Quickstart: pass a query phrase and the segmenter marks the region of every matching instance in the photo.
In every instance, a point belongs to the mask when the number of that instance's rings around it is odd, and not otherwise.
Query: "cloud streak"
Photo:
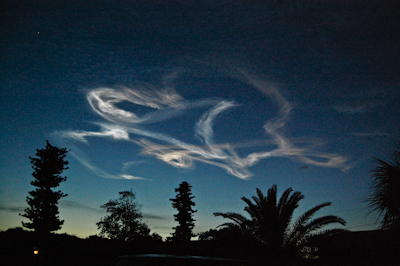
[[[157,215],[146,213],[144,213],[142,214],[144,219],[160,220],[167,220],[167,218],[159,215]]]
[[[17,213],[21,213],[23,212],[25,208],[24,207],[20,207],[16,206],[18,207],[12,206],[14,207],[7,206],[3,206],[5,205],[0,204],[0,211],[4,211]]]
[[[75,201],[65,200],[61,200],[60,203],[60,207],[69,208],[78,209],[95,212],[101,213],[105,213],[105,210],[99,208],[95,208],[85,205],[79,203]],[[147,219],[160,220],[165,220],[166,218],[162,216],[147,213],[143,213],[143,218]],[[19,210],[23,208],[13,208],[11,209],[16,209],[15,211],[16,213],[18,209]]]
[[[96,212],[103,213],[104,211],[100,209],[91,207],[89,206],[84,205],[74,201],[66,200],[61,200],[60,203],[60,207],[68,208],[81,209],[83,210]]]
[[[139,180],[152,180],[141,177],[130,175],[125,173],[126,171],[126,166],[124,165],[122,169],[123,173],[115,175],[113,174],[108,173],[100,168],[95,166],[88,161],[84,156],[76,152],[72,151],[69,153],[74,157],[83,165],[95,174],[100,177],[110,179],[118,179]],[[85,138],[83,141],[86,142]],[[63,136],[63,133],[60,135]]]
[[[282,133],[282,129],[288,124],[292,108],[291,103],[284,98],[276,85],[266,82],[239,69],[238,74],[241,80],[255,88],[277,105],[278,109],[277,115],[271,119],[267,119],[262,127],[269,138],[269,144],[275,145],[274,149],[251,153],[240,157],[236,148],[247,148],[258,142],[266,144],[267,140],[256,140],[251,143],[244,144],[226,143],[216,143],[213,127],[220,115],[241,105],[233,100],[213,98],[209,99],[187,100],[177,93],[171,84],[172,79],[177,77],[176,73],[170,77],[161,88],[145,83],[139,83],[131,88],[126,87],[110,88],[98,88],[87,93],[87,99],[94,112],[103,118],[105,122],[95,124],[100,127],[100,131],[87,131],[77,130],[56,132],[60,137],[88,144],[88,139],[93,137],[104,138],[136,144],[142,148],[142,153],[158,159],[172,166],[180,168],[192,168],[195,161],[213,165],[224,169],[230,174],[242,179],[248,178],[253,175],[248,169],[265,158],[280,157],[292,157],[308,165],[327,167],[342,167],[347,159],[339,155],[316,151],[309,146],[296,147],[295,143]],[[195,109],[206,109],[195,124],[193,134],[202,144],[198,145],[182,141],[163,132],[156,132],[148,129],[147,125],[162,122],[189,113]],[[111,175],[92,165],[82,158],[75,157],[98,175],[109,178],[142,179],[125,173],[118,175]],[[143,107],[149,112],[143,114],[139,114],[120,108],[120,104],[125,102]]]

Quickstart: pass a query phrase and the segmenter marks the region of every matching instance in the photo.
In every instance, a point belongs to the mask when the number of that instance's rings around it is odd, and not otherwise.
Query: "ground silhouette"
[[[112,265],[113,260],[118,256],[140,254],[155,254],[194,255],[200,256],[230,258],[249,260],[258,249],[248,242],[242,243],[231,238],[226,241],[207,240],[201,241],[192,241],[184,245],[171,242],[145,242],[129,243],[121,241],[105,239],[94,236],[84,239],[65,234],[52,234],[53,240],[53,245],[50,265],[66,266],[71,265],[104,266]],[[354,266],[375,265],[393,266],[400,265],[400,251],[398,237],[387,231],[346,232],[325,238],[318,239],[320,259],[302,261],[297,264],[307,266],[337,266],[350,265]],[[2,266],[27,265],[40,265],[39,257],[33,253],[35,247],[35,238],[34,233],[20,228],[0,232],[0,254]]]

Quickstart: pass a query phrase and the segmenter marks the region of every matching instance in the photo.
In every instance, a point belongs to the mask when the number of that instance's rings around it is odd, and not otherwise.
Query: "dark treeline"
[[[111,265],[114,259],[123,255],[146,254],[154,254],[194,255],[201,256],[242,259],[251,262],[251,258],[257,255],[258,251],[256,246],[246,242],[239,241],[234,237],[229,237],[223,240],[202,240],[181,244],[174,242],[127,242],[91,236],[85,239],[65,234],[52,234],[52,254],[49,265],[65,266],[70,265],[102,266]],[[351,265],[357,266],[372,265],[380,265],[389,266],[400,265],[400,251],[397,237],[387,231],[379,230],[375,231],[355,232],[346,232],[324,239],[319,240],[319,259],[305,260],[292,265],[328,266]],[[35,242],[34,232],[23,230],[21,227],[0,232],[0,244],[1,264],[5,266],[20,265],[40,265],[38,259],[34,254]],[[262,264],[266,266],[275,264]]]
[[[52,190],[67,179],[59,174],[68,169],[65,157],[67,149],[60,149],[47,142],[46,148],[38,150],[35,158],[30,157],[32,165],[34,179],[31,183],[36,189],[30,192],[27,201],[29,206],[22,215],[31,222],[21,222],[30,232],[18,227],[0,233],[1,265],[111,265],[114,259],[123,255],[150,254],[161,254],[215,257],[244,260],[249,266],[268,265],[280,266],[293,265],[400,265],[400,209],[399,205],[400,185],[400,147],[396,148],[390,161],[375,159],[376,165],[372,172],[373,181],[370,194],[366,200],[374,212],[378,210],[383,217],[381,230],[361,232],[351,232],[341,228],[336,229],[320,230],[326,226],[332,224],[347,224],[342,218],[332,215],[313,218],[314,214],[323,208],[329,206],[330,202],[320,203],[293,220],[293,213],[304,197],[302,193],[288,188],[277,198],[277,185],[273,185],[265,195],[261,189],[256,189],[257,195],[250,198],[241,197],[246,204],[244,210],[248,216],[232,212],[215,212],[214,215],[225,218],[226,222],[215,229],[200,233],[198,241],[191,241],[196,221],[193,217],[195,203],[190,184],[182,182],[176,190],[176,197],[172,199],[172,207],[178,211],[173,217],[178,224],[171,235],[165,241],[156,233],[150,234],[150,229],[142,220],[141,205],[137,203],[133,190],[119,192],[120,197],[101,206],[108,214],[97,223],[100,233],[84,239],[66,234],[56,234],[64,222],[58,218],[58,200],[68,195]]]

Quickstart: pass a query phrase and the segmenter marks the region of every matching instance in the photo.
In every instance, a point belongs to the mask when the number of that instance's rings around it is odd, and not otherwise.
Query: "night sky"
[[[278,196],[289,187],[306,195],[295,215],[328,200],[333,205],[320,211],[319,215],[335,214],[345,219],[349,230],[369,230],[377,228],[376,215],[369,215],[364,200],[370,186],[373,157],[387,159],[400,135],[400,6],[398,1],[359,0],[295,1],[254,0],[144,1],[125,0],[21,1],[5,0],[0,3],[0,114],[0,149],[0,231],[19,226],[25,218],[18,215],[27,205],[25,198],[34,187],[29,184],[33,180],[29,156],[34,156],[37,148],[44,148],[47,139],[55,146],[68,148],[69,169],[63,173],[68,179],[58,188],[70,195],[59,202],[60,217],[66,221],[61,231],[81,237],[99,233],[95,225],[105,214],[99,206],[118,197],[118,192],[133,189],[142,208],[144,219],[151,229],[164,237],[169,235],[176,223],[173,219],[174,210],[169,199],[175,196],[174,190],[183,180],[191,184],[197,211],[195,233],[204,231],[223,223],[223,218],[212,217],[214,212],[236,211],[245,214],[242,196],[252,197],[258,187],[265,193],[274,184],[278,184]]]

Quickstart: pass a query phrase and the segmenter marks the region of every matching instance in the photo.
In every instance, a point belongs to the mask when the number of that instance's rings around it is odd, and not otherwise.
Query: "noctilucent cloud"
[[[99,233],[95,224],[105,214],[99,206],[118,197],[118,191],[133,189],[142,208],[144,220],[152,230],[166,238],[177,224],[173,219],[174,210],[169,199],[175,196],[174,190],[183,180],[192,185],[196,211],[195,233],[217,227],[224,220],[212,216],[214,212],[233,211],[243,213],[244,203],[240,198],[254,196],[258,187],[265,193],[275,183],[279,193],[290,187],[305,194],[296,215],[322,202],[331,201],[333,206],[321,211],[321,215],[334,214],[346,219],[348,230],[370,230],[378,227],[376,214],[369,215],[364,200],[370,186],[373,157],[387,159],[394,145],[399,142],[400,54],[400,21],[392,4],[375,1],[322,2],[228,1],[109,1],[103,0],[56,3],[47,0],[37,4],[22,0],[4,2],[1,8],[1,98],[0,225],[1,230],[19,226],[24,218],[18,215],[27,207],[25,199],[32,187],[32,171],[28,156],[35,156],[35,149],[44,147],[47,138],[54,145],[68,148],[69,169],[63,173],[68,179],[59,188],[69,196],[59,201],[60,217],[66,221],[61,231],[82,237]]]

